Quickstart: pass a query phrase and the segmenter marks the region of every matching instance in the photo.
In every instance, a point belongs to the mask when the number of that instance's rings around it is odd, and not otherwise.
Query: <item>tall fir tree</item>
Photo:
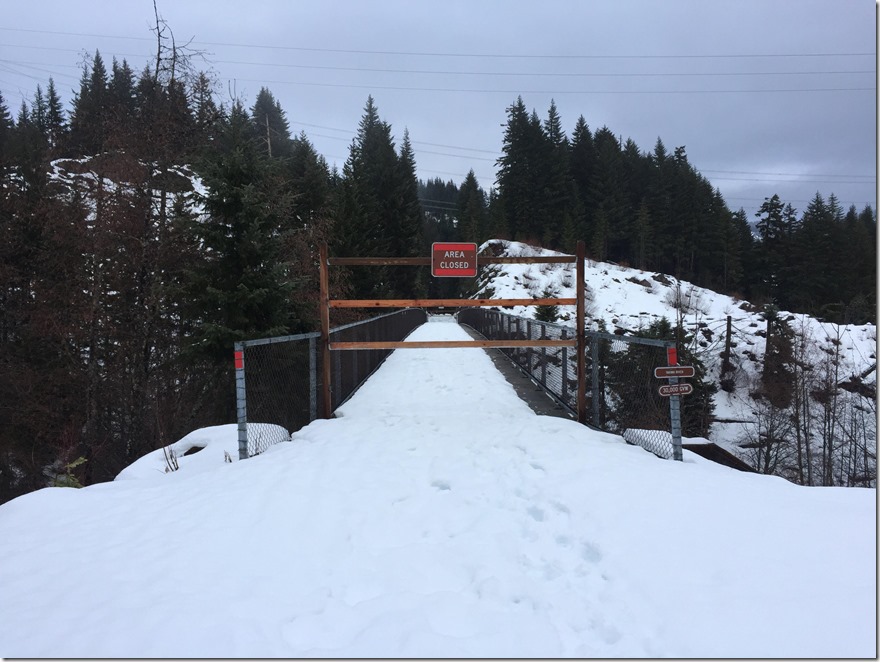
[[[297,324],[291,313],[289,296],[290,286],[286,279],[280,240],[289,194],[280,186],[276,171],[257,135],[250,117],[240,102],[236,100],[224,122],[216,145],[200,165],[199,172],[206,190],[202,200],[206,217],[191,221],[188,232],[201,247],[203,257],[193,264],[185,278],[195,309],[190,313],[196,324],[188,351],[195,361],[204,360],[220,368],[227,360],[234,341],[286,334]]]
[[[251,116],[257,133],[261,136],[268,154],[273,157],[289,156],[291,152],[291,138],[289,124],[286,115],[279,102],[267,88],[263,87],[258,94],[255,102],[251,110]]]

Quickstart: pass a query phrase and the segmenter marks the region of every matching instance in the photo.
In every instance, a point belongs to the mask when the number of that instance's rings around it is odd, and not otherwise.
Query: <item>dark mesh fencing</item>
[[[351,342],[402,341],[416,328],[427,321],[427,313],[422,309],[410,308],[351,324],[334,328],[330,333],[330,342]],[[331,352],[331,397],[333,411],[345,402],[369,376],[373,373],[393,350],[343,350]]]
[[[666,348],[674,344],[667,341],[587,331],[586,368],[587,419],[594,428],[622,435],[629,443],[637,444],[662,458],[671,458],[674,454],[670,408],[670,400],[659,395],[658,389],[665,381],[654,377],[653,368],[666,365]],[[575,416],[577,406],[577,349],[572,347],[519,347],[500,349],[562,406]],[[456,318],[487,338],[494,340],[532,340],[573,338],[574,328],[557,324],[541,322],[492,310],[469,308],[459,312]]]
[[[236,344],[236,353],[241,352],[241,367],[236,369],[236,380],[239,438],[239,457],[243,459],[261,453],[273,444],[289,440],[292,434],[317,418],[323,404],[322,358],[320,332],[246,341]],[[331,352],[331,401],[334,410],[349,398],[357,389],[380,365],[392,350],[351,350]],[[402,340],[427,319],[425,311],[420,309],[407,309],[331,329],[330,342],[357,341]]]
[[[243,377],[238,379],[239,439],[240,458],[244,444],[246,453],[243,457],[257,455],[276,443],[289,440],[291,435],[317,417],[317,349],[320,337],[319,332],[299,335],[245,341],[236,346],[243,351]]]

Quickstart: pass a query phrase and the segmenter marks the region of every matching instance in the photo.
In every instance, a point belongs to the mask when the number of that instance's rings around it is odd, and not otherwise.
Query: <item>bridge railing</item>
[[[653,375],[654,368],[666,365],[666,349],[675,345],[671,341],[617,335],[587,330],[585,359],[587,424],[594,428],[622,435],[630,443],[639,445],[660,457],[681,459],[680,433],[675,435],[677,413],[670,398],[661,397],[658,392],[659,381]],[[573,417],[576,413],[577,373],[577,349],[573,347],[522,347],[499,349]],[[475,308],[461,310],[457,315],[458,321],[471,327],[489,340],[534,340],[571,338],[575,332],[573,327],[515,316],[501,311]]]
[[[240,459],[260,454],[273,444],[290,439],[290,435],[317,418],[323,409],[323,354],[320,350],[320,332],[243,341],[235,344],[237,415]],[[425,311],[420,309],[406,309],[330,329],[331,342],[367,342],[375,340],[402,340],[427,319]],[[330,368],[332,379],[330,393],[331,411],[344,403],[381,364],[392,350],[356,350],[331,353]]]

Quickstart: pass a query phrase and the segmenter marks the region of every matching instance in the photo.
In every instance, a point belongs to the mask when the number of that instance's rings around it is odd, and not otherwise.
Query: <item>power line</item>
[[[495,155],[499,153],[494,150],[488,150],[459,146],[420,141],[411,141],[413,145],[418,144],[474,152],[491,154]],[[350,129],[343,129],[296,121],[292,121],[289,123],[301,126],[311,127],[347,133],[350,134],[356,134],[357,132]],[[312,134],[316,136],[321,134]],[[329,138],[330,136],[324,136]]]
[[[248,79],[235,77],[235,80],[241,82],[252,82],[266,84],[277,84],[354,89],[432,92],[471,93],[516,95],[529,94],[564,95],[581,94],[611,94],[615,95],[642,94],[740,94],[763,93],[801,93],[824,92],[876,92],[876,87],[789,88],[739,89],[695,90],[561,90],[491,89],[426,87],[350,84],[294,81],[290,80]]]
[[[262,66],[314,70],[416,74],[421,75],[439,75],[533,77],[595,77],[614,78],[637,77],[673,77],[765,76],[816,75],[876,74],[875,69],[831,71],[748,72],[660,72],[638,73],[629,72],[623,73],[593,72],[531,72],[465,71],[377,68],[367,67],[352,67],[263,62],[255,62],[231,60],[214,60],[215,64],[231,64],[251,66]]]
[[[867,56],[876,57],[876,53],[866,52],[832,53],[828,52],[806,53],[741,53],[719,54],[561,54],[485,53],[407,51],[324,48],[229,42],[195,41],[191,43],[201,45],[313,52],[341,53],[362,55],[366,54],[441,57],[472,57],[476,58],[529,59],[731,59],[784,58],[851,57]],[[3,31],[28,33],[99,38],[106,38],[154,42],[155,38],[60,31],[54,31],[20,28],[0,27]]]

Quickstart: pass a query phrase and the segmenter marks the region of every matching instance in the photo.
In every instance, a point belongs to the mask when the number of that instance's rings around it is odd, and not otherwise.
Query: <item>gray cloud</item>
[[[268,87],[283,105],[294,132],[304,131],[330,163],[343,163],[369,93],[399,140],[406,126],[414,143],[420,176],[460,180],[472,167],[486,189],[494,182],[494,161],[500,153],[505,110],[518,94],[543,117],[553,97],[568,132],[582,113],[593,130],[604,125],[648,152],[659,135],[669,149],[685,144],[691,163],[721,190],[732,209],[742,206],[751,216],[764,198],[776,193],[801,209],[816,192],[835,193],[845,205],[876,205],[876,7],[869,0],[601,1],[448,0],[442,4],[405,1],[238,2],[189,0],[159,4],[177,39],[208,52],[208,63],[217,75],[221,99],[237,93],[249,106],[262,86]],[[76,3],[41,0],[5,7],[6,21],[0,35],[0,88],[12,111],[51,75],[62,93],[76,89],[82,55],[100,49],[106,60],[125,57],[137,72],[156,50],[151,38],[152,2],[85,1]]]

